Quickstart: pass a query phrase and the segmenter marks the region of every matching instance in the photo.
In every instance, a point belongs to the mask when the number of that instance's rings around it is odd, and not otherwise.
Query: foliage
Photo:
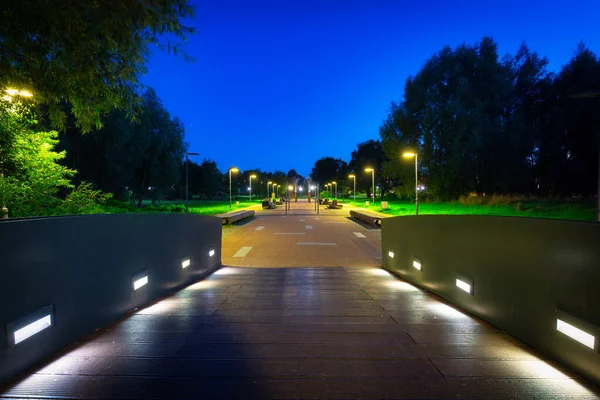
[[[348,171],[348,165],[345,161],[331,157],[323,157],[315,162],[313,169],[312,167],[311,177],[313,181],[319,183],[322,187],[327,183],[334,181],[344,181],[347,179]]]
[[[567,96],[573,88],[600,89],[600,61],[593,53],[581,46],[569,64],[556,77],[546,71],[548,61],[522,45],[514,56],[498,57],[496,42],[486,37],[474,45],[462,45],[454,49],[446,47],[429,59],[418,73],[407,80],[402,101],[392,104],[380,131],[383,148],[390,160],[384,166],[384,173],[396,181],[398,193],[404,194],[414,172],[414,165],[400,155],[407,150],[419,152],[419,180],[435,198],[454,198],[473,192],[481,194],[538,193],[591,194],[596,183],[600,129],[600,107],[590,99],[572,99]]]
[[[356,177],[356,185],[357,191],[367,191],[369,198],[372,188],[372,180],[370,174],[365,172],[365,168],[375,168],[375,184],[383,189],[382,194],[388,190],[387,183],[382,170],[384,163],[388,160],[379,140],[368,140],[357,145],[357,149],[351,153],[351,159],[349,165],[350,170],[353,171]],[[353,186],[354,181],[351,181]]]
[[[0,199],[8,208],[11,216],[16,217],[35,215],[52,215],[60,202],[57,196],[60,190],[72,188],[70,179],[76,172],[58,163],[65,157],[65,151],[59,152],[55,151],[58,135],[57,131],[42,131],[36,130],[36,121],[30,107],[14,99],[10,101],[0,100],[0,132],[2,132],[2,163],[0,167]]]
[[[61,146],[68,152],[67,165],[79,172],[78,178],[93,183],[100,189],[122,198],[130,191],[132,198],[138,198],[138,206],[144,197],[149,195],[155,199],[161,194],[170,192],[175,184],[179,181],[185,150],[183,124],[176,118],[172,118],[164,107],[154,91],[150,89],[145,92],[141,104],[141,113],[138,121],[131,123],[123,111],[115,110],[104,119],[104,127],[87,135],[82,135],[79,129],[72,127],[61,135]]]
[[[84,181],[79,184],[74,190],[72,190],[60,204],[57,210],[61,215],[80,214],[96,214],[105,213],[104,205],[108,199],[112,198],[112,194],[103,192],[99,190],[94,189],[92,184]]]
[[[159,49],[166,48],[174,53],[181,52],[181,44],[161,41],[167,34],[176,40],[185,41],[187,36],[193,33],[193,29],[182,24],[182,20],[193,14],[193,7],[185,0],[150,0],[88,1],[39,0],[21,1],[10,0],[3,3],[0,22],[0,89],[11,87],[28,90],[33,93],[38,103],[47,104],[50,118],[55,125],[62,126],[65,116],[59,105],[69,101],[78,126],[85,132],[101,125],[101,116],[116,107],[132,112],[141,84],[138,80],[146,71],[151,45]]]

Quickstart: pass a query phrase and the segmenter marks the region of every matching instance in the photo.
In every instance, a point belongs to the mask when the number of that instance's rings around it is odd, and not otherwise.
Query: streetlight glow
[[[417,153],[409,152],[405,152],[402,157],[414,157],[415,159],[415,205],[416,215],[418,215],[418,193],[419,189],[418,182],[418,155]]]
[[[349,177],[352,178],[353,178],[354,182],[354,187],[353,191],[354,199],[354,203],[356,203],[356,176],[354,174],[350,174]]]
[[[229,195],[230,205],[230,209],[232,206],[232,175],[231,177],[232,172],[239,172],[239,169],[235,167],[230,167],[228,172],[229,174],[229,191],[230,197]]]
[[[250,204],[252,201],[252,191],[251,186],[253,177],[254,178],[256,178],[256,176],[257,175],[253,174],[249,176],[249,189],[248,187],[249,193],[249,198]]]
[[[188,176],[189,156],[199,156],[199,153],[193,152],[186,152],[186,214],[188,213],[189,197],[189,183]]]
[[[372,176],[372,192],[373,204],[375,204],[375,191],[374,174],[374,168],[368,167],[369,168],[365,168],[365,172],[371,172]]]

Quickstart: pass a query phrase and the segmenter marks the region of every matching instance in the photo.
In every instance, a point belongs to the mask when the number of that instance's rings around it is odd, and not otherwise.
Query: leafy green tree
[[[10,0],[3,2],[0,20],[0,90],[7,88],[26,89],[33,93],[38,103],[47,105],[50,118],[55,125],[62,126],[65,115],[59,105],[69,101],[77,123],[85,133],[101,123],[101,115],[108,113],[112,108],[124,108],[131,112],[141,85],[138,79],[145,73],[151,47],[181,53],[181,43],[192,33],[193,29],[184,25],[182,20],[193,15],[193,7],[185,0],[157,0],[83,1],[37,0],[21,1]],[[174,42],[165,41],[164,37],[174,38]]]
[[[321,188],[323,188],[325,184],[334,181],[342,181],[347,179],[348,171],[348,165],[345,161],[331,157],[323,157],[315,162],[313,169],[312,167],[311,177],[315,182],[319,183]]]
[[[538,56],[523,45],[514,57],[499,58],[496,43],[490,38],[485,37],[473,46],[463,45],[453,49],[446,47],[429,59],[418,73],[406,81],[403,101],[393,104],[380,130],[383,148],[390,160],[384,167],[385,172],[395,178],[405,190],[410,186],[410,176],[414,171],[413,164],[398,157],[405,151],[417,151],[419,155],[419,174],[423,182],[427,182],[428,190],[438,198],[452,198],[472,192],[483,193],[527,192],[532,190],[532,156],[535,152],[535,144],[540,135],[540,122],[543,116],[539,105],[551,78],[546,70],[547,60]]]
[[[55,152],[58,134],[56,131],[42,131],[37,129],[38,125],[31,108],[15,99],[11,100],[0,99],[0,132],[2,132],[2,161],[0,179],[0,202],[7,207],[11,216],[16,217],[50,215],[56,212],[56,207],[60,205],[60,200],[57,196],[60,190],[71,189],[73,186],[69,180],[76,172],[58,163],[65,157],[65,152]]]

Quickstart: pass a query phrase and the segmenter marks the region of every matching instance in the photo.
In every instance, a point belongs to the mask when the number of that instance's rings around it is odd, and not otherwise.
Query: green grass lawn
[[[153,206],[151,202],[145,200],[141,208],[130,205],[125,202],[109,202],[105,207],[106,213],[159,212],[185,213],[185,201],[162,201],[158,202]],[[203,201],[193,200],[189,202],[189,213],[195,214],[212,215],[224,213],[253,205],[260,204],[256,199],[252,204],[248,200],[240,201],[238,206],[234,201],[230,209],[229,201]]]
[[[543,200],[541,201],[524,201],[507,204],[486,205],[474,204],[463,204],[457,201],[453,202],[424,202],[419,204],[419,215],[486,215],[531,217],[591,221],[595,220],[595,203],[591,201],[571,201]],[[166,212],[181,213],[185,212],[185,201],[162,201],[153,206],[150,201],[145,201],[141,209],[123,202],[111,202],[104,207],[108,213],[147,212]],[[195,214],[212,215],[224,213],[253,205],[261,204],[258,199],[251,203],[247,200],[241,201],[239,205],[233,204],[230,209],[228,201],[202,201],[194,200],[189,202],[189,212]],[[375,205],[365,206],[365,199],[359,200],[355,203],[350,199],[338,200],[345,205],[365,208],[395,216],[414,215],[415,209],[413,202],[394,200],[388,200],[389,207],[386,211],[381,209],[381,201],[377,200]]]
[[[428,202],[419,204],[419,214],[440,215],[486,215],[530,217],[593,221],[595,217],[595,203],[588,201],[567,202],[549,201],[527,201],[513,204],[479,205],[462,204],[458,202]],[[410,215],[415,215],[415,207],[414,202],[398,201],[388,201],[389,206],[388,210],[382,210],[380,200],[374,205],[365,206],[365,201],[350,202],[345,203],[359,207],[395,216]]]

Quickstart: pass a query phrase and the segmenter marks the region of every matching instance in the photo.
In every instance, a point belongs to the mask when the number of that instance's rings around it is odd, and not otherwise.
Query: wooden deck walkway
[[[599,398],[597,389],[573,378],[571,374],[531,352],[520,343],[489,325],[449,307],[434,296],[399,280],[383,270],[374,268],[302,268],[258,269],[225,267],[209,277],[132,315],[68,351],[0,395],[7,398],[83,398],[222,399],[279,398],[283,399],[452,398],[518,399]]]

